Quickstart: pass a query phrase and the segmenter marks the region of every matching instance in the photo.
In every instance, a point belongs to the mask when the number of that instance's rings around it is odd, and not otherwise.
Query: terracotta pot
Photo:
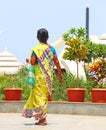
[[[21,100],[22,90],[24,89],[20,88],[4,88],[3,91],[4,89],[5,99],[6,100],[10,101],[10,100],[14,101],[12,100],[17,101]]]
[[[86,89],[84,88],[67,88],[67,94],[69,103],[70,102],[84,102],[85,95]]]
[[[105,103],[106,103],[106,89],[98,88],[94,88],[91,90],[92,102]]]

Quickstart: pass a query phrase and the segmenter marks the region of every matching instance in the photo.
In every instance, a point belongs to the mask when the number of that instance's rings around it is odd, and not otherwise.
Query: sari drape
[[[44,118],[45,117],[48,110],[48,94],[52,94],[52,88],[53,72],[54,63],[53,60],[53,54],[49,46],[45,44],[41,43],[39,44],[32,49],[32,53],[33,51],[36,55],[37,59],[37,65],[36,63],[34,67],[35,71],[35,78],[36,82],[34,88],[30,90],[30,95],[25,105],[24,106],[22,113],[22,116],[27,117],[25,118],[35,117],[35,119],[39,120]]]

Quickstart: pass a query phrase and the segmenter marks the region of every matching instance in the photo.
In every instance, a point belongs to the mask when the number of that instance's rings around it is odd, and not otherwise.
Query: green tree
[[[80,61],[83,61],[87,59],[88,47],[88,45],[90,41],[87,39],[86,38],[86,32],[85,28],[79,27],[81,28],[71,28],[67,33],[63,34],[63,37],[66,43],[64,44],[66,45],[64,54],[63,55],[63,59],[70,60],[70,61],[73,60],[76,62],[77,66],[77,72],[76,83],[76,87],[78,87],[79,75],[78,71],[79,71],[78,65]]]

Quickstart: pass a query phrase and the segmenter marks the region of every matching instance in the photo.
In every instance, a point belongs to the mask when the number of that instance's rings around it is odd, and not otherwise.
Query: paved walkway
[[[34,125],[35,121],[34,122],[34,118],[27,119],[22,117],[20,113],[0,113],[0,130],[106,130],[106,116],[91,116],[75,115],[68,115],[52,114],[48,114],[47,121],[48,119],[48,125],[46,126],[40,126]]]

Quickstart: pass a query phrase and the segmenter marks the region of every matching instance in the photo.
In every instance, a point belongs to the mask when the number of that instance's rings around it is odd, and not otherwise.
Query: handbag
[[[28,66],[28,73],[27,82],[28,86],[30,89],[34,88],[35,82],[35,74],[34,65],[33,67],[30,63]]]

